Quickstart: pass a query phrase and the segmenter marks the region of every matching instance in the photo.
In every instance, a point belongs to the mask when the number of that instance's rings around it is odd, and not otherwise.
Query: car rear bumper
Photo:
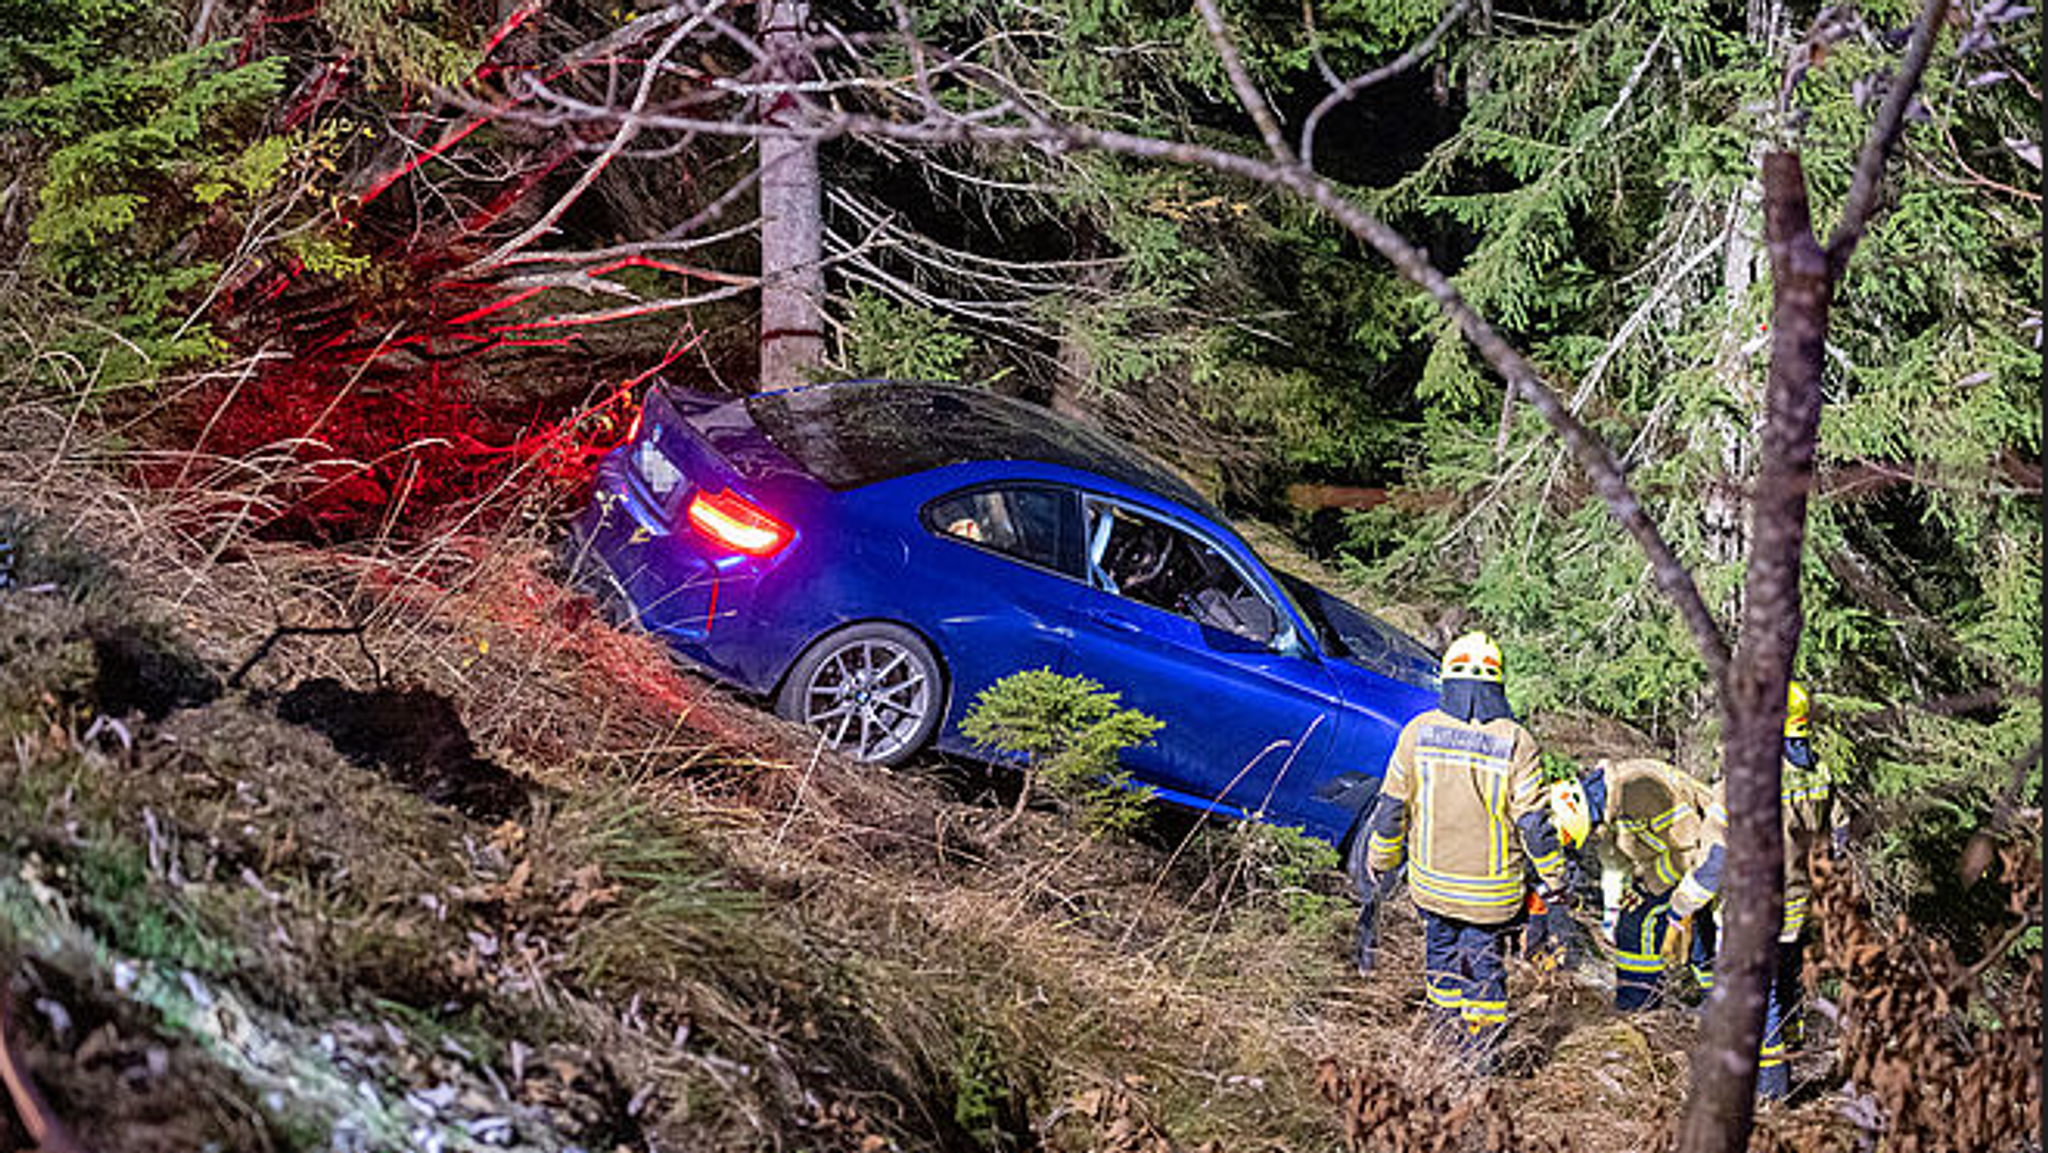
[[[632,477],[623,453],[613,453],[600,462],[591,504],[571,523],[576,557],[585,564],[601,564],[613,586],[623,595],[637,622],[694,660],[728,676],[743,680],[729,653],[722,653],[720,625],[743,613],[753,598],[758,574],[744,557],[717,555],[704,547],[696,533],[687,528],[674,530],[667,515]]]

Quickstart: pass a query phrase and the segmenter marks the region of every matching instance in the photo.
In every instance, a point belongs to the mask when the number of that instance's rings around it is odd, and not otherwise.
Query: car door
[[[1089,494],[1083,499],[1084,561],[1089,584],[1077,594],[1071,668],[1122,694],[1122,703],[1165,722],[1152,747],[1130,750],[1124,761],[1134,776],[1181,803],[1276,815],[1285,823],[1312,789],[1331,747],[1342,706],[1334,679],[1297,635],[1288,615],[1249,573],[1250,562],[1213,535],[1127,502]]]
[[[1022,481],[981,484],[948,493],[926,503],[919,513],[924,537],[914,548],[923,603],[920,613],[948,664],[951,698],[948,721],[939,738],[946,747],[965,748],[956,726],[976,695],[1002,676],[1031,668],[1063,669],[1071,636],[1071,609],[1079,578],[1078,495],[1071,489],[1042,483]]]

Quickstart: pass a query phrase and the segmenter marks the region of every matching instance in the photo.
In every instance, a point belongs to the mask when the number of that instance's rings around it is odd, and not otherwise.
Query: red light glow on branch
[[[480,56],[486,59],[493,54],[503,41],[540,11],[544,5],[543,0],[528,0],[506,18],[486,42]]]
[[[374,182],[358,201],[358,208],[364,207],[373,202],[395,183],[427,162],[444,153],[490,120],[489,116],[476,116],[458,128],[451,129],[438,143],[413,157],[389,174]]]
[[[548,16],[548,0],[519,0],[482,42],[467,88],[475,102],[450,116],[447,93],[380,78],[334,39],[321,0],[278,0],[246,26],[243,56],[280,53],[293,60],[295,83],[277,110],[278,129],[315,132],[344,118],[320,171],[351,163],[332,183],[361,192],[336,212],[325,176],[317,176],[328,241],[347,258],[318,261],[274,243],[230,269],[205,315],[215,331],[248,358],[249,371],[209,377],[168,405],[156,431],[177,448],[142,469],[146,483],[194,489],[195,504],[261,516],[263,537],[327,543],[485,528],[541,509],[561,511],[583,501],[596,459],[624,441],[639,410],[636,388],[700,346],[703,336],[680,310],[745,291],[752,281],[676,264],[674,250],[622,255],[640,223],[615,220],[607,165],[618,152],[582,130],[479,132],[523,99],[511,73],[535,69],[528,41]],[[710,513],[751,548],[789,539],[789,528],[742,502]],[[634,66],[627,52],[537,69],[546,83],[579,70]],[[355,129],[364,108],[381,108],[396,135],[370,140]],[[648,287],[676,280],[714,287],[693,297]],[[593,341],[592,329],[615,322],[625,330]],[[673,177],[687,184],[693,175],[680,163]]]

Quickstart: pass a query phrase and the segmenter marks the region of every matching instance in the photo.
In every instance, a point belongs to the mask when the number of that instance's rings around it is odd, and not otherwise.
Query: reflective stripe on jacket
[[[1788,943],[1799,939],[1803,931],[1812,888],[1807,859],[1811,847],[1829,842],[1838,814],[1833,812],[1831,789],[1824,772],[1815,761],[1802,766],[1788,757],[1781,759],[1781,807],[1784,831],[1784,914],[1779,940]]]
[[[1418,715],[1403,729],[1389,763],[1368,847],[1368,864],[1376,872],[1388,871],[1407,859],[1410,890],[1419,908],[1472,924],[1489,925],[1511,921],[1526,898],[1525,866],[1534,865],[1548,888],[1564,885],[1563,861],[1551,833],[1538,776],[1537,750],[1533,738],[1514,720],[1501,718],[1480,724],[1461,721],[1438,709]]]
[[[1725,854],[1727,816],[1720,786],[1710,786],[1671,764],[1644,757],[1613,764],[1606,772],[1606,811],[1602,818],[1613,832],[1614,844],[1640,888],[1660,899],[1668,896],[1674,913],[1688,916],[1714,899]]]

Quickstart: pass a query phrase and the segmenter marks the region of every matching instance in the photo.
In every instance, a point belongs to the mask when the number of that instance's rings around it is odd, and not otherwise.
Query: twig
[[[1256,84],[1244,63],[1228,30],[1216,0],[1196,0],[1196,5],[1202,16],[1214,47],[1243,109],[1253,120],[1273,160],[1285,166],[1297,162],[1282,133],[1270,102]]]
[[[618,154],[642,130],[636,116],[646,105],[663,63],[708,16],[701,13],[680,23],[647,61],[632,103],[606,148],[574,184],[529,226],[493,251],[453,275],[459,280],[490,269],[553,229],[557,221],[575,204]]]
[[[1866,230],[1870,215],[1874,211],[1885,161],[1904,128],[1906,111],[1915,97],[1948,8],[1948,0],[1928,0],[1914,27],[1908,49],[1867,140],[1858,157],[1851,187],[1840,217],[1826,244],[1827,268],[1830,284],[1838,283]]]
[[[357,637],[365,657],[370,660],[377,683],[383,683],[383,674],[364,637],[365,623],[343,626],[279,626],[273,629],[231,675],[226,683],[229,690],[239,688],[246,675],[269,654],[278,642],[288,636],[312,636],[316,637],[353,636]]]
[[[35,1148],[35,1153],[85,1153],[84,1147],[56,1115],[35,1084],[26,1067],[15,1052],[9,1035],[12,1027],[12,995],[0,989],[0,1081],[4,1083],[14,1111]]]
[[[1322,118],[1340,105],[1349,101],[1365,90],[1408,70],[1433,51],[1446,33],[1469,9],[1471,0],[1458,0],[1448,10],[1436,26],[1425,38],[1391,62],[1334,87],[1316,106],[1305,120],[1301,134],[1300,155],[1302,164],[1313,169],[1314,139]],[[1320,64],[1321,57],[1319,49],[1316,55]]]
[[[202,0],[187,41],[187,51],[194,51],[206,44],[217,0]]]

